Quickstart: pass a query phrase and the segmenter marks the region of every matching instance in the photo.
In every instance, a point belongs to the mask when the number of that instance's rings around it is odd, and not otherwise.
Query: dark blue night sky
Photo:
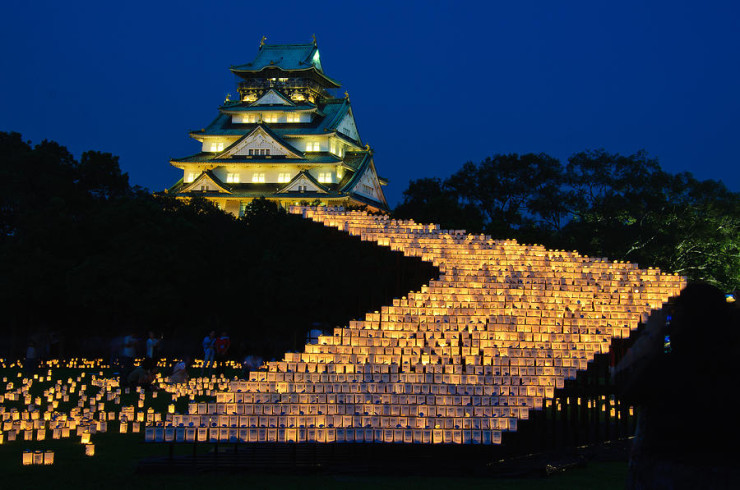
[[[361,136],[375,149],[378,172],[392,181],[385,191],[393,207],[411,179],[429,176],[445,177],[469,160],[477,161],[495,153],[545,152],[563,160],[576,151],[599,148],[626,154],[645,148],[668,172],[690,171],[702,179],[720,179],[733,190],[740,191],[740,163],[736,146],[740,137],[740,4],[733,2],[604,2],[388,2],[212,2],[183,0],[178,2],[32,2],[12,0],[3,4],[4,23],[1,31],[0,130],[21,132],[29,140],[54,139],[78,154],[90,148],[115,153],[133,183],[158,191],[171,185],[182,175],[168,164],[167,159],[199,152],[199,144],[186,135],[209,124],[227,93],[236,94],[235,81],[228,66],[251,61],[264,34],[268,43],[309,42],[316,33],[325,71],[349,90]]]

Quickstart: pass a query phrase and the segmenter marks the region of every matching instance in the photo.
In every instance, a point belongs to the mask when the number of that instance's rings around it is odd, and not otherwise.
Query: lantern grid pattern
[[[232,381],[228,390],[216,392],[216,403],[190,403],[187,415],[173,414],[168,429],[148,427],[146,440],[261,442],[371,442],[499,444],[504,431],[516,431],[519,420],[527,419],[530,410],[539,409],[580,370],[585,370],[596,354],[608,352],[612,338],[626,338],[653,309],[658,309],[685,286],[685,278],[651,269],[638,269],[635,264],[609,261],[556,250],[452,230],[338,208],[292,207],[290,212],[433,264],[440,270],[439,278],[378,311],[318,339],[316,344],[307,344],[303,353],[289,353],[280,361],[267,363],[267,369],[250,373],[249,381]]]

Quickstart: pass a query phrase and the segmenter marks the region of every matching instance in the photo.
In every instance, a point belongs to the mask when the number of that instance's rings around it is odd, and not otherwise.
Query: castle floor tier
[[[246,205],[254,199],[262,197],[278,202],[283,206],[319,202],[326,205],[364,205],[373,210],[387,210],[388,206],[381,187],[388,182],[377,175],[371,148],[363,144],[357,129],[349,97],[336,98],[329,93],[341,85],[324,74],[317,45],[315,41],[308,44],[270,45],[262,43],[255,59],[250,63],[230,67],[238,80],[239,101],[225,101],[215,120],[204,129],[190,132],[190,136],[202,144],[201,152],[188,157],[172,159],[170,163],[183,171],[183,178],[167,191],[179,197],[203,196],[234,215],[241,215]]]

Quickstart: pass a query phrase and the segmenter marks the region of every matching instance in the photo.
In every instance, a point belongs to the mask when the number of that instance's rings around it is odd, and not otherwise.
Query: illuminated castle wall
[[[291,212],[429,262],[440,268],[439,279],[384,308],[305,347],[304,353],[290,353],[264,371],[252,372],[248,381],[232,381],[229,391],[217,393],[217,403],[191,403],[188,415],[175,415],[174,425],[213,427],[209,437],[255,442],[356,441],[444,443],[500,443],[502,431],[515,431],[519,420],[528,418],[530,410],[537,410],[593,359],[595,354],[608,352],[612,338],[626,338],[639,322],[686,286],[683,278],[653,269],[643,270],[631,263],[619,263],[536,246],[443,230],[437,227],[336,209],[292,207]]]

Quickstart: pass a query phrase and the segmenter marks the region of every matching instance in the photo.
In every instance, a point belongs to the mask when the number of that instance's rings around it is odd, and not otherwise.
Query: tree
[[[495,237],[514,238],[527,243],[541,243],[551,248],[574,249],[588,255],[635,262],[643,267],[654,266],[730,290],[740,288],[740,194],[731,192],[721,182],[697,180],[689,173],[672,175],[663,171],[658,162],[644,151],[626,156],[599,150],[590,150],[571,155],[565,168],[555,159],[544,154],[494,155],[477,164],[467,162],[444,182],[434,179],[421,179],[412,182],[404,195],[404,201],[396,210],[397,214],[427,222],[456,222],[462,208],[481,219],[466,228],[474,232],[485,231]]]
[[[472,232],[479,232],[483,227],[483,217],[480,211],[471,203],[460,202],[456,193],[438,178],[424,178],[410,181],[409,186],[403,194],[403,202],[395,208],[393,213],[396,218],[405,219],[412,218],[419,222],[426,223],[434,222],[447,229],[465,229]]]
[[[464,203],[472,205],[480,210],[484,218],[485,231],[495,236],[517,237],[523,234],[532,236],[534,230],[546,230],[557,231],[563,226],[563,219],[566,214],[565,201],[561,188],[564,179],[562,166],[559,161],[545,154],[506,155],[498,154],[488,158],[476,165],[471,162],[465,163],[460,170],[446,180],[445,185]]]
[[[17,133],[0,133],[0,307],[4,312],[0,350],[4,354],[20,346],[28,334],[47,327],[67,337],[69,348],[78,340],[101,342],[126,330],[154,330],[165,333],[164,349],[177,356],[198,348],[203,332],[213,328],[230,330],[236,351],[246,351],[270,358],[302,346],[305,333],[314,321],[331,326],[344,324],[424,284],[437,274],[434,267],[415,258],[409,258],[289,214],[267,200],[255,200],[247,207],[244,219],[237,219],[203,198],[179,199],[165,193],[154,195],[145,190],[130,186],[114,155],[88,151],[77,162],[65,148],[51,141],[32,146]]]

